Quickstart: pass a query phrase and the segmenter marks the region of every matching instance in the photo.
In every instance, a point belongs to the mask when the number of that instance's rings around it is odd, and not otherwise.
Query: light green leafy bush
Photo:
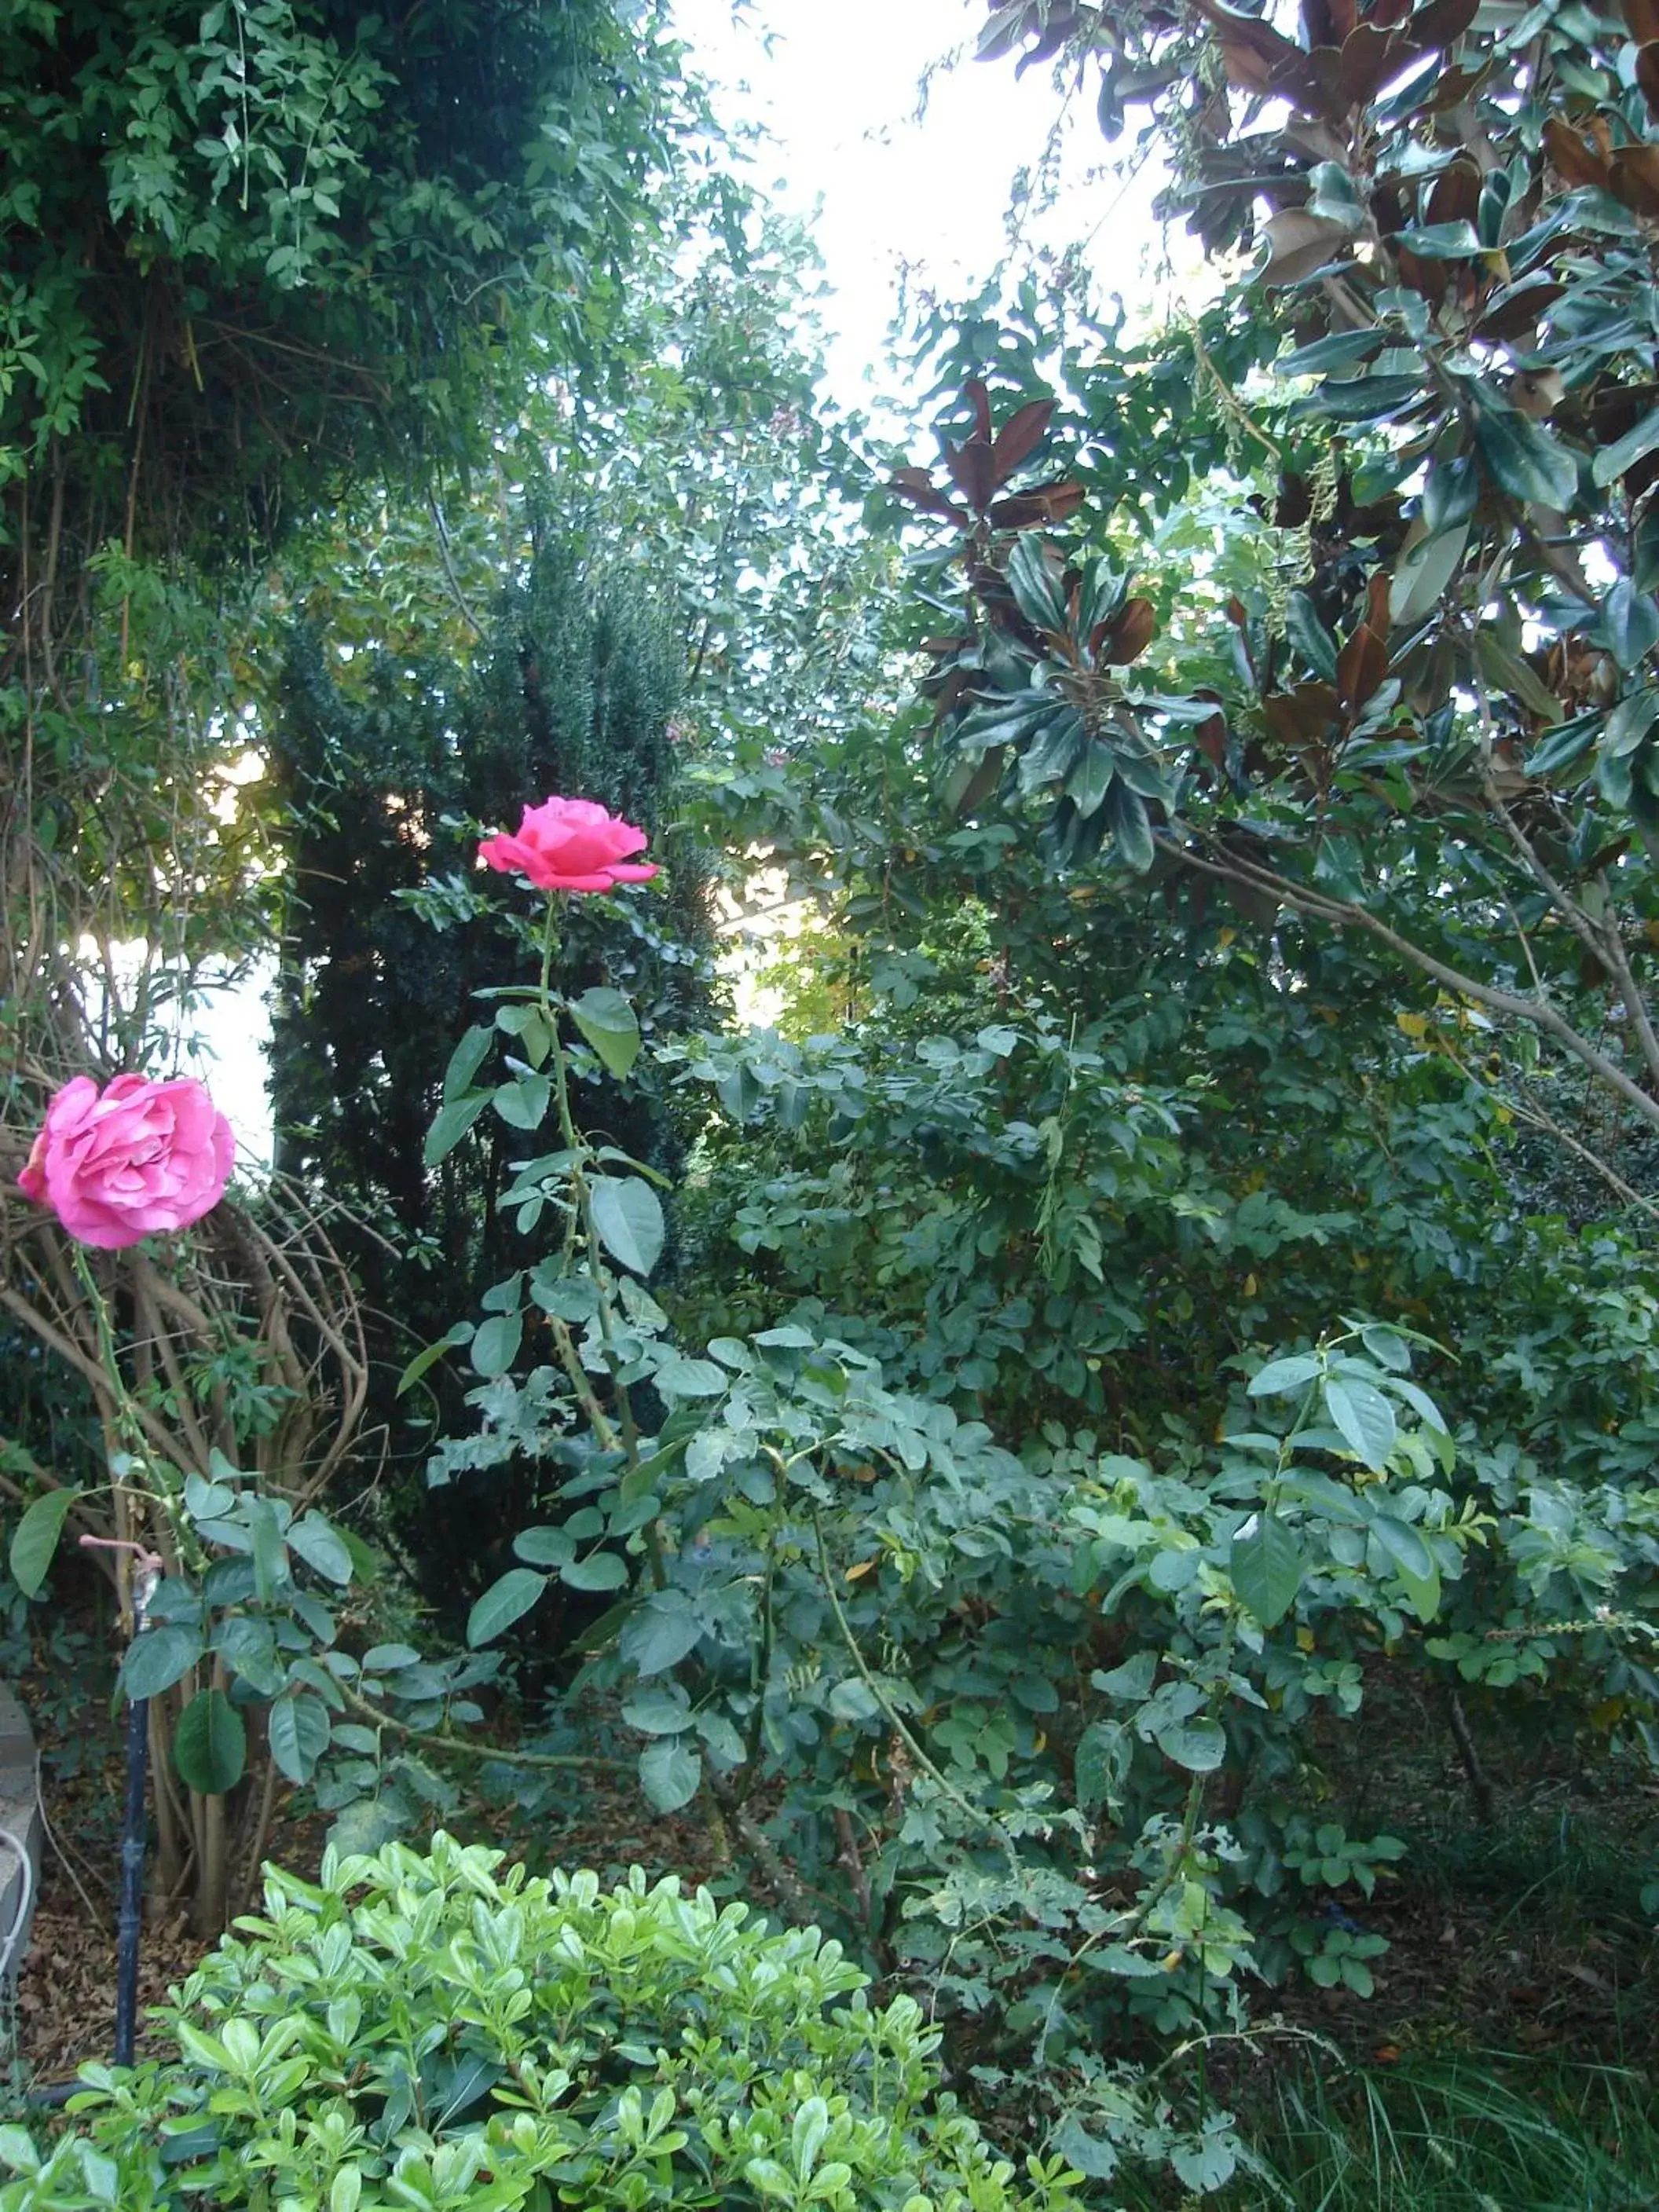
[[[265,1881],[265,1918],[241,1921],[162,2013],[179,2057],[128,2073],[90,2066],[71,2133],[43,2149],[20,2127],[0,2130],[0,2154],[20,2177],[0,2187],[2,2212],[155,2212],[204,2204],[264,2212],[551,2211],[553,2207],[892,2207],[892,2212],[1048,2212],[1067,2205],[1078,2179],[1059,2161],[1030,2163],[1028,2190],[939,2087],[933,2033],[913,1999],[871,2006],[863,1974],[813,1929],[768,1933],[744,1909],[635,1874],[607,1895],[592,1872],[540,1878],[440,1833],[426,1856],[394,1844],[374,1857],[328,1856],[318,1886],[273,1870]]]

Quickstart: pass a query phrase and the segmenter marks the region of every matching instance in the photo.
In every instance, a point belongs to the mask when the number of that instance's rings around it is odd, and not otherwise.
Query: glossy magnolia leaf
[[[1018,538],[1009,557],[1007,574],[1009,586],[1023,616],[1038,629],[1060,632],[1066,628],[1066,606],[1060,590],[1059,569],[1051,563],[1040,538],[1034,534]]]
[[[156,1696],[177,1683],[202,1656],[202,1640],[198,1631],[181,1625],[170,1625],[147,1630],[131,1644],[120,1669],[119,1686],[128,1698],[135,1702]]]
[[[1382,343],[1382,332],[1374,329],[1337,331],[1279,358],[1273,365],[1273,374],[1281,378],[1318,374],[1330,369],[1353,366],[1377,353]]]
[[[1372,1384],[1358,1377],[1327,1375],[1322,1387],[1327,1415],[1353,1453],[1370,1470],[1382,1472],[1396,1441],[1397,1425],[1392,1405]]]
[[[492,1046],[494,1031],[490,1026],[476,1025],[468,1029],[454,1048],[445,1073],[441,1097],[446,1105],[460,1098],[468,1090]]]
[[[1316,391],[1295,400],[1290,412],[1295,420],[1315,419],[1355,423],[1387,421],[1422,401],[1428,394],[1423,379],[1414,375],[1380,374],[1349,379],[1327,380]]]
[[[1620,577],[1613,585],[1603,606],[1602,629],[1609,649],[1622,670],[1629,671],[1639,665],[1659,642],[1659,611],[1650,595],[1638,592],[1630,577]]]
[[[173,1733],[173,1759],[179,1775],[189,1789],[205,1795],[222,1796],[237,1786],[246,1767],[246,1738],[244,1721],[222,1690],[210,1687],[198,1693],[184,1709]]]
[[[642,1277],[649,1274],[661,1255],[666,1233],[660,1201],[648,1184],[635,1178],[601,1178],[592,1182],[591,1203],[594,1229],[608,1251],[623,1266]]]
[[[1101,812],[1124,863],[1142,875],[1151,868],[1155,856],[1155,844],[1145,803],[1120,777],[1109,787]]]
[[[1622,438],[1597,453],[1591,471],[1596,487],[1604,489],[1659,447],[1659,408],[1654,409]]]
[[[494,1640],[532,1609],[546,1586],[548,1577],[521,1565],[507,1571],[474,1602],[469,1615],[466,1634],[468,1648],[477,1649]]]
[[[1412,629],[1427,619],[1445,597],[1465,556],[1473,525],[1466,520],[1435,535],[1425,535],[1407,548],[1399,562],[1390,583],[1389,618],[1395,626]]]
[[[1308,172],[1309,196],[1306,208],[1313,216],[1338,225],[1351,232],[1364,227],[1368,213],[1353,179],[1339,162],[1324,161],[1315,164]]]
[[[1422,520],[1428,532],[1437,536],[1473,519],[1479,496],[1479,472],[1473,454],[1459,453],[1448,459],[1437,458],[1431,467],[1422,497]]]
[[[1298,283],[1335,259],[1346,248],[1352,235],[1348,224],[1318,216],[1304,208],[1282,210],[1269,216],[1261,227],[1270,249],[1263,281],[1275,288]]]
[[[1527,661],[1510,653],[1492,629],[1484,625],[1477,630],[1474,641],[1477,664],[1488,685],[1510,695],[1544,721],[1554,724],[1564,719],[1561,704]]]
[[[1515,499],[1564,513],[1572,507],[1577,489],[1577,467],[1573,457],[1547,429],[1520,411],[1483,398],[1474,412],[1475,441],[1482,461],[1492,478]]]
[[[13,1578],[26,1596],[32,1599],[40,1594],[58,1551],[65,1519],[81,1493],[77,1488],[71,1486],[49,1492],[32,1501],[21,1518],[9,1545],[9,1563]]]
[[[1421,259],[1452,259],[1473,257],[1485,251],[1474,225],[1466,219],[1417,226],[1399,233],[1396,244]]]
[[[315,1695],[302,1692],[284,1693],[272,1703],[268,1717],[268,1735],[271,1754],[279,1771],[297,1785],[309,1783],[331,1740],[331,1725],[327,1710]]]
[[[1061,703],[1049,708],[1049,719],[1036,733],[1018,762],[1018,780],[1021,794],[1028,794],[1068,775],[1079,760],[1087,742],[1082,717],[1071,706]]]
[[[459,1097],[443,1103],[429,1128],[423,1149],[423,1163],[428,1167],[436,1166],[464,1138],[489,1103],[491,1093],[482,1091]]]
[[[641,1041],[638,1022],[631,1004],[623,994],[611,988],[596,987],[589,989],[569,1005],[570,1014],[579,1030],[610,1073],[619,1080],[626,1078],[638,1058]]]
[[[1620,759],[1636,751],[1644,741],[1656,720],[1659,720],[1659,691],[1646,689],[1621,700],[1607,716],[1601,748],[1604,758]]]
[[[1066,790],[1082,816],[1088,817],[1097,811],[1104,800],[1115,773],[1115,758],[1110,748],[1097,739],[1085,739],[1081,757],[1073,766],[1066,781]]]
[[[1285,630],[1288,636],[1320,677],[1334,685],[1337,679],[1338,653],[1335,641],[1320,620],[1306,592],[1294,590],[1288,596],[1285,612]]]
[[[1525,767],[1528,775],[1542,779],[1556,776],[1583,761],[1603,728],[1603,717],[1598,711],[1576,716],[1555,728],[1525,757]]]
[[[1292,1607],[1301,1588],[1304,1564],[1300,1543],[1293,1529],[1279,1516],[1266,1510],[1248,1521],[1231,1541],[1230,1572],[1236,1594],[1266,1630],[1277,1626]]]
[[[648,1745],[640,1757],[639,1771],[641,1787],[653,1808],[663,1815],[678,1811],[695,1797],[702,1780],[702,1757],[681,1736],[660,1738]]]

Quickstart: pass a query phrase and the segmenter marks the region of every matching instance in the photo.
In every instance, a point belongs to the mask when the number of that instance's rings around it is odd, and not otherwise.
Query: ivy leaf
[[[1289,1524],[1270,1510],[1254,1516],[1231,1540],[1230,1572],[1236,1594],[1264,1628],[1271,1631],[1288,1614],[1301,1589],[1304,1563],[1299,1540]]]
[[[81,1492],[72,1486],[52,1491],[34,1499],[25,1510],[12,1537],[9,1556],[11,1576],[27,1598],[39,1595],[57,1553],[65,1520]]]
[[[222,1796],[236,1786],[246,1770],[246,1739],[244,1721],[223,1691],[214,1686],[198,1692],[184,1709],[174,1731],[173,1749],[178,1772],[189,1788],[207,1796]]]
[[[468,1647],[476,1650],[495,1639],[536,1605],[549,1577],[526,1566],[508,1570],[475,1601],[469,1615],[466,1634]]]
[[[610,1073],[619,1080],[626,1078],[638,1058],[641,1041],[638,1022],[631,1004],[623,994],[608,987],[591,988],[569,1006],[569,1012],[579,1030]]]
[[[691,1800],[702,1784],[702,1758],[682,1736],[658,1738],[641,1753],[638,1766],[641,1788],[654,1810],[665,1815],[679,1810]]]
[[[662,1207],[653,1188],[637,1178],[599,1178],[592,1183],[592,1208],[594,1228],[606,1249],[620,1264],[641,1276],[647,1276],[661,1255],[665,1233]]]

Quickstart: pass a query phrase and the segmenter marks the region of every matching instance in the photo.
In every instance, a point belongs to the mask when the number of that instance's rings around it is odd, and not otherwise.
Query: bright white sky
[[[674,27],[692,49],[692,64],[719,87],[722,119],[762,122],[777,143],[758,160],[755,179],[780,206],[809,219],[835,297],[829,306],[830,396],[845,407],[868,406],[872,377],[890,391],[882,357],[904,269],[948,301],[969,295],[987,281],[1007,250],[1006,219],[1016,172],[1038,168],[1065,104],[1046,65],[1017,77],[1012,58],[978,64],[970,53],[987,13],[983,0],[674,0]],[[1093,76],[1073,103],[1061,140],[1061,196],[1055,209],[1035,221],[1022,242],[1060,248],[1086,241],[1088,266],[1097,295],[1121,295],[1131,307],[1152,306],[1163,241],[1150,210],[1157,180],[1148,173],[1128,183],[1108,168],[1109,151],[1095,126]],[[923,117],[916,116],[923,77],[931,67],[959,51],[964,58],[932,77]]]

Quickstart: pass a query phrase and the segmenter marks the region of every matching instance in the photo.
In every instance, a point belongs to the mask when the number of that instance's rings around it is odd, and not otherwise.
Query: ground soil
[[[1405,2053],[1465,2049],[1650,2066],[1659,2062],[1659,1942],[1641,1889],[1659,1876],[1659,1788],[1644,1765],[1586,1758],[1582,1744],[1513,1744],[1489,1723],[1484,1734],[1493,1800],[1490,1819],[1478,1810],[1454,1751],[1379,1710],[1369,1755],[1357,1739],[1317,1747],[1329,1783],[1338,1785],[1350,1833],[1391,1830],[1412,1844],[1398,1878],[1382,1882],[1373,1899],[1344,1898],[1343,1909],[1389,1941],[1370,1999],[1301,1984],[1253,1996],[1253,2017],[1328,2039],[1351,2062],[1389,2063]],[[122,1783],[121,1753],[112,1728],[65,1743],[38,1710],[46,1806],[52,1826],[32,1945],[17,1985],[15,2054],[26,2075],[55,2081],[112,2047],[115,1974],[115,1891]],[[534,1859],[619,1875],[632,1863],[699,1881],[717,1871],[708,1832],[695,1820],[647,1821],[626,1777],[574,1788],[553,1826],[496,1838]],[[152,1907],[143,1933],[140,2006],[155,2005],[188,1972],[204,1948],[182,1912]],[[316,1871],[326,1825],[300,1793],[279,1809],[269,1856],[305,1874]],[[475,1821],[464,1832],[484,1837],[491,1827]]]

